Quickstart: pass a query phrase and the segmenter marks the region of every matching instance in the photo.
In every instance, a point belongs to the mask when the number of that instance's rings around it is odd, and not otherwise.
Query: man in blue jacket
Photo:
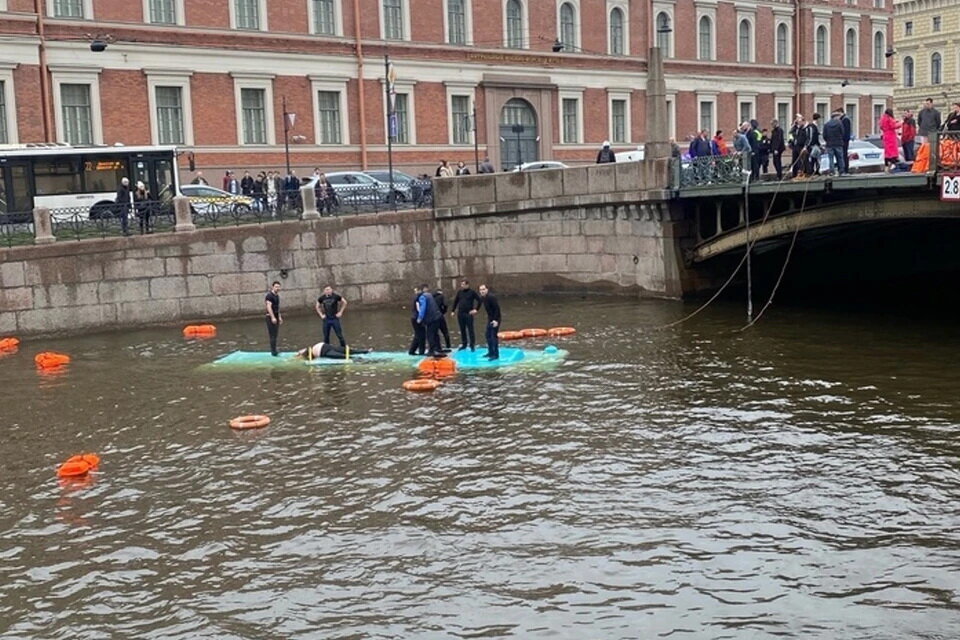
[[[417,309],[418,313],[417,322],[425,328],[428,345],[428,357],[443,357],[444,353],[440,344],[439,335],[439,326],[442,315],[436,302],[430,292],[428,284],[421,284],[421,293],[417,301]]]

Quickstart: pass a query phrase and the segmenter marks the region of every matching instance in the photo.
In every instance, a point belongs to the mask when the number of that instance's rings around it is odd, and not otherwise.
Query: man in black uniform
[[[441,315],[439,319],[438,326],[439,333],[443,336],[445,343],[445,349],[450,352],[451,348],[451,345],[449,329],[445,318],[448,308],[445,301],[445,297],[441,289],[437,288],[433,296]]]
[[[279,292],[281,288],[281,283],[275,280],[265,297],[266,317],[266,322],[269,338],[271,354],[274,356],[279,356],[277,345],[279,326],[283,321],[280,312],[280,303]]]
[[[468,280],[463,279],[460,284],[460,288],[456,295],[452,309],[451,315],[456,314],[460,330],[461,342],[460,350],[464,350],[469,346],[470,350],[474,352],[476,340],[475,336],[474,317],[482,304],[482,301],[475,291],[471,289]]]
[[[331,328],[334,331],[342,347],[346,347],[346,342],[343,336],[340,320],[347,306],[347,301],[339,294],[335,292],[331,286],[326,286],[323,291],[323,295],[319,297],[316,303],[315,308],[323,323],[323,343],[329,344]]]
[[[414,293],[415,293],[411,309],[411,323],[413,330],[413,338],[408,351],[409,355],[424,355],[426,347],[426,327],[418,321],[419,315],[419,301],[421,293],[420,289],[415,286]]]
[[[498,330],[501,323],[501,313],[499,304],[495,296],[491,293],[485,284],[481,284],[479,288],[479,294],[482,300],[487,317],[486,339],[488,351],[484,357],[491,360],[499,360]]]

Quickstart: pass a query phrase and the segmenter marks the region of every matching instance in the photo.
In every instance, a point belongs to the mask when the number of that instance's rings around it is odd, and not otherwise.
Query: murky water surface
[[[373,367],[211,372],[196,367],[236,348],[264,348],[262,321],[222,323],[216,340],[189,343],[173,328],[34,342],[0,361],[3,466],[0,499],[0,638],[630,638],[960,638],[960,332],[950,317],[939,324],[920,324],[869,314],[775,310],[754,330],[738,334],[742,309],[719,304],[681,328],[652,330],[686,311],[676,303],[545,298],[503,301],[508,328],[575,324],[580,333],[564,341],[571,358],[556,371],[461,375],[432,395],[409,394],[399,387],[410,373]],[[399,349],[408,337],[405,311],[350,309],[344,325],[353,343]],[[101,471],[87,483],[58,484],[56,463],[83,449],[103,456]],[[38,376],[31,357],[50,346],[71,354],[75,361],[62,376]],[[315,318],[290,316],[281,337],[297,347],[319,332]],[[225,426],[234,415],[263,412],[274,420],[263,432],[236,433]]]

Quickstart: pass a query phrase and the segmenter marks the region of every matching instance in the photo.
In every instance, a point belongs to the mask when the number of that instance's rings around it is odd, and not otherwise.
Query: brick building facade
[[[925,98],[930,97],[943,114],[952,109],[951,104],[960,99],[960,0],[909,0],[895,3],[894,27],[897,40],[895,104],[898,110],[908,108],[917,109]]]
[[[534,159],[592,160],[602,140],[611,140],[617,150],[629,150],[645,140],[646,54],[653,38],[665,54],[670,136],[682,142],[700,128],[728,130],[746,118],[790,120],[793,113],[847,106],[861,135],[869,132],[873,110],[891,101],[893,76],[884,53],[892,38],[889,0],[395,0],[0,0],[0,94],[3,98],[1,141],[14,142],[51,140],[113,144],[176,143],[195,152],[198,167],[280,167],[283,163],[283,103],[296,117],[289,134],[295,167],[354,168],[386,165],[385,53],[394,61],[397,120],[394,158],[398,166],[413,170],[431,170],[439,157],[472,163],[474,152],[474,110],[480,157],[488,153],[497,167]],[[91,36],[110,42],[105,52],[90,51]]]

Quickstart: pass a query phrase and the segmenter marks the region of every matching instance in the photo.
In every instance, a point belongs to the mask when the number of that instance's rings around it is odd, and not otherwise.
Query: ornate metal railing
[[[262,224],[267,222],[299,219],[302,214],[302,207],[299,191],[276,194],[255,194],[251,196],[229,196],[209,198],[189,197],[193,221],[199,227],[211,227],[234,226],[245,224]]]
[[[693,158],[688,161],[674,158],[675,166],[674,179],[677,188],[685,188],[737,184],[743,184],[744,180],[743,169],[749,167],[748,154],[744,153],[732,153],[724,156],[705,156]]]
[[[97,205],[90,207],[59,208],[50,210],[52,230],[54,237],[65,240],[78,240],[116,236],[153,233],[172,229],[175,223],[172,201],[141,201],[128,204]]]
[[[32,211],[27,212],[13,212],[0,214],[0,245],[8,247],[33,244],[35,236]]]
[[[940,133],[937,140],[936,151],[936,168],[938,171],[951,172],[960,172],[960,131],[946,131]]]

